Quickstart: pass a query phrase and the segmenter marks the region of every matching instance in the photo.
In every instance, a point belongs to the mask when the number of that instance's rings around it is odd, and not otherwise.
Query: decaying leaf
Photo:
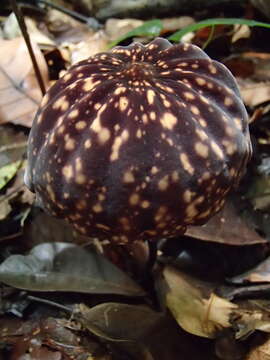
[[[76,44],[69,44],[68,47],[70,48],[71,52],[71,64],[77,63],[77,62],[85,59],[98,53],[106,50],[108,46],[108,38],[104,31],[102,30],[101,30],[90,36],[86,39]]]
[[[224,328],[230,327],[229,319],[231,312],[238,306],[220,297],[219,297],[213,293],[213,285],[200,281],[180,272],[171,266],[166,266],[163,272],[164,281],[162,290],[166,305],[170,310],[178,323],[183,329],[192,334],[204,337],[213,338],[216,336],[217,332]]]
[[[106,21],[105,26],[105,31],[109,39],[109,41],[113,41],[120,37],[124,36],[127,32],[129,32],[143,24],[143,21],[138,19],[128,19],[130,18],[122,19],[111,18]]]
[[[7,165],[18,160],[22,158],[26,151],[27,143],[27,136],[21,131],[16,130],[12,127],[4,125],[0,125],[0,167]]]
[[[234,277],[230,280],[234,283],[241,284],[249,282],[253,283],[260,282],[270,282],[270,258],[268,257],[267,259],[254,268],[244,273]]]
[[[238,82],[240,90],[241,95],[246,105],[252,107],[257,106],[261,104],[270,100],[270,82],[266,81],[256,82],[252,80],[246,80],[238,79]]]
[[[245,359],[246,360],[270,360],[270,337],[269,335],[268,339],[258,346],[257,346],[253,349],[249,353]]]
[[[28,32],[32,42],[41,45],[51,46],[55,46],[55,43],[47,36],[38,29],[37,24],[34,20],[34,19],[28,17],[24,17],[25,22],[27,29]],[[3,27],[5,39],[13,39],[22,35],[16,17],[14,13],[11,13],[9,17],[6,20]]]
[[[227,201],[223,210],[210,219],[206,225],[202,226],[189,226],[186,233],[188,235],[201,240],[210,241],[232,245],[249,245],[259,243],[265,243],[267,240],[258,235],[256,231],[252,229],[251,225],[241,217],[241,215],[237,213],[235,206],[229,201]]]
[[[132,280],[123,272],[99,254],[89,252],[78,246],[71,244],[70,243],[53,243],[41,244],[32,249],[29,255],[24,256],[20,255],[13,255],[6,259],[0,266],[0,281],[17,288],[35,291],[65,291],[85,293],[116,294],[130,296],[141,296],[145,295],[144,291]]]
[[[220,334],[224,329],[232,329],[235,333],[235,338],[239,339],[244,337],[256,330],[270,332],[270,317],[268,309],[259,303],[255,303],[248,301],[234,303],[226,299],[216,295],[214,291],[215,284],[211,284],[181,272],[171,266],[166,266],[163,272],[163,279],[158,284],[162,297],[178,323],[184,330],[195,335],[210,338],[214,338]]]
[[[254,207],[254,209],[258,209],[266,211],[270,209],[270,175],[266,175],[261,174],[261,176],[254,177],[254,180],[247,194],[247,198],[249,198],[252,203]]]
[[[10,204],[8,200],[4,196],[0,196],[0,221],[5,219],[11,211],[12,209]]]
[[[4,40],[0,39],[0,45],[1,53],[6,55],[0,58],[0,124],[12,122],[11,123],[23,125],[29,127],[31,126],[33,118],[42,97],[41,92],[36,79],[30,57],[23,38],[19,37],[12,40]],[[45,85],[48,86],[48,70],[45,60],[38,47],[33,43],[33,48]]]
[[[79,306],[78,310],[82,316],[82,321],[85,327],[87,328],[96,335],[107,340],[116,341],[139,341],[143,339],[162,319],[163,315],[150,309],[149,307],[142,305],[133,305],[118,303],[104,303],[91,308],[89,308],[82,304]]]

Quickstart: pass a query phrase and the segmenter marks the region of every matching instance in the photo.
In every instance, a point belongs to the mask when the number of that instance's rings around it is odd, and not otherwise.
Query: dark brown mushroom
[[[251,146],[248,127],[248,117],[233,76],[225,66],[211,59],[197,46],[186,44],[173,45],[164,39],[157,38],[146,46],[136,43],[126,47],[116,47],[109,52],[100,53],[71,67],[62,78],[55,83],[44,97],[30,133],[28,153],[28,166],[25,177],[27,186],[36,193],[37,200],[47,212],[67,220],[81,233],[122,243],[135,240],[176,236],[184,232],[187,225],[203,224],[223,206],[226,195],[239,182],[251,153]]]

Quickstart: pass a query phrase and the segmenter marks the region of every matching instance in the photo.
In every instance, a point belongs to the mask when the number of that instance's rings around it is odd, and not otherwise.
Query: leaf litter
[[[192,18],[185,15],[163,19],[107,19],[105,24],[95,29],[51,8],[41,20],[32,16],[26,17],[27,25],[46,86],[51,84],[71,65],[79,60],[108,49],[112,42],[121,41],[125,45],[133,40],[145,42],[157,35],[168,37],[183,27],[191,25],[194,31],[183,39],[203,47],[212,56],[225,63],[235,75],[242,95],[250,115],[255,154],[238,191],[233,194],[233,201],[228,201],[224,210],[202,227],[190,227],[185,236],[170,243],[171,249],[169,259],[176,260],[180,250],[182,262],[188,260],[191,264],[205,261],[204,272],[217,273],[203,252],[199,257],[187,252],[182,244],[193,241],[193,250],[199,254],[202,249],[196,243],[196,239],[204,241],[211,255],[211,245],[220,244],[220,255],[229,265],[234,276],[219,275],[217,281],[204,278],[203,272],[193,274],[190,266],[180,269],[171,265],[160,245],[153,273],[146,264],[151,251],[136,244],[131,248],[116,249],[105,241],[100,243],[95,239],[84,239],[59,222],[38,211],[23,185],[23,172],[28,131],[41,98],[30,60],[13,15],[4,19],[0,42],[1,52],[7,55],[0,60],[0,120],[1,124],[0,141],[0,237],[2,249],[0,275],[3,288],[13,290],[4,296],[7,307],[2,309],[0,331],[5,350],[11,358],[25,359],[58,360],[67,358],[100,360],[120,358],[124,354],[130,358],[152,360],[178,359],[180,352],[184,358],[229,359],[245,359],[252,360],[269,358],[269,337],[265,334],[265,344],[258,346],[254,341],[254,333],[269,332],[268,302],[267,297],[269,278],[269,239],[270,235],[269,212],[269,173],[267,165],[270,154],[269,111],[270,89],[269,47],[262,43],[261,34],[269,34],[269,30],[250,28],[246,22],[241,25],[216,25],[213,32],[210,27],[199,30],[196,24],[202,18],[195,12]],[[9,312],[15,304],[13,291],[19,296],[13,313],[19,315],[19,303],[26,320],[20,320],[19,333],[8,328],[12,323]],[[58,301],[71,307],[74,319],[52,308]],[[250,254],[237,261],[233,255],[237,247],[243,247],[243,254]],[[31,294],[40,296],[45,302],[37,303]],[[251,7],[251,19],[261,21]],[[85,342],[76,342],[77,336],[82,336]],[[257,9],[266,6],[253,2]],[[36,315],[32,320],[28,308]],[[208,18],[215,18],[209,9]],[[253,256],[253,261],[246,260]],[[256,301],[251,300],[256,295]]]

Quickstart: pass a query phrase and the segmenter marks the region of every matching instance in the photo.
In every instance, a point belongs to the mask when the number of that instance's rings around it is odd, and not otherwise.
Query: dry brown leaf
[[[193,18],[189,16],[181,16],[179,17],[175,17],[165,18],[161,20],[163,25],[163,31],[166,32],[172,31],[171,32],[177,31],[181,29],[194,23],[195,22],[194,18]]]
[[[46,24],[48,29],[50,33],[54,35],[57,44],[61,44],[65,42],[68,43],[77,43],[85,40],[91,35],[93,35],[94,31],[88,25],[81,22],[64,13],[54,9],[49,9],[46,16]]]
[[[231,245],[249,245],[259,243],[263,243],[267,242],[264,238],[260,237],[251,227],[237,212],[234,206],[231,202],[227,201],[227,202],[223,210],[210,219],[210,220],[206,225],[202,226],[189,226],[185,234],[201,240],[210,241]]]
[[[25,17],[24,19],[30,37],[32,41],[39,45],[52,46],[54,47],[55,45],[54,41],[38,29],[37,24],[35,20],[29,17]],[[11,14],[7,19],[4,24],[3,30],[4,32],[5,39],[11,39],[22,36],[21,35],[21,31],[14,13],[11,13]]]
[[[130,18],[122,19],[111,18],[106,21],[105,28],[105,32],[107,36],[108,36],[110,41],[114,41],[125,34],[139,26],[143,25],[144,21],[137,19],[128,19]]]
[[[257,347],[254,348],[247,356],[245,360],[270,360],[270,335],[268,339],[268,340],[262,344]]]
[[[103,30],[101,30],[92,35],[90,35],[87,40],[81,42],[75,45],[70,44],[71,54],[71,64],[77,63],[77,62],[85,59],[96,54],[97,53],[104,51],[106,51],[109,43],[108,37],[107,36]]]
[[[238,83],[240,90],[241,95],[244,101],[247,106],[252,107],[257,106],[265,102],[270,100],[270,83],[269,81],[265,82],[261,81],[262,82],[257,82],[250,80],[242,80],[238,79]]]
[[[250,37],[251,33],[250,27],[248,25],[244,25],[236,24],[234,27],[234,33],[232,37],[231,42],[234,43],[239,40],[241,39],[248,38]]]
[[[11,40],[0,40],[0,49],[1,53],[6,55],[0,58],[0,124],[9,123],[19,124],[24,126],[31,127],[32,121],[41,99],[42,95],[35,76],[31,60],[22,36]],[[46,62],[41,52],[35,43],[33,43],[33,48],[46,86],[48,86],[48,71]]]

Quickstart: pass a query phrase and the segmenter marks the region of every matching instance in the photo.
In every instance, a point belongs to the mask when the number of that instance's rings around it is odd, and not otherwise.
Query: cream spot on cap
[[[172,114],[167,112],[166,111],[160,119],[161,125],[165,128],[171,130],[172,130],[177,123],[177,118]]]

